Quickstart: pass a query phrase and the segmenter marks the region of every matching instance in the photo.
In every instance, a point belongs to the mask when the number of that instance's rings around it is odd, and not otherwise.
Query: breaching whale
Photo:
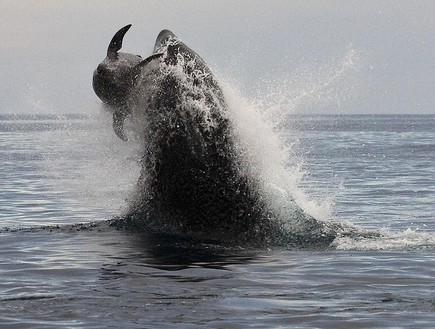
[[[284,240],[292,239],[292,243],[302,243],[306,238],[303,234],[286,232],[263,192],[261,178],[251,174],[244,155],[247,151],[239,141],[228,113],[229,109],[219,84],[204,60],[169,30],[162,30],[158,36],[151,56],[144,60],[135,55],[119,53],[123,37],[130,26],[128,25],[115,34],[108,48],[107,57],[94,73],[94,90],[103,102],[113,107],[115,132],[122,139],[126,139],[123,126],[124,119],[129,114],[140,137],[144,152],[141,162],[141,172],[134,196],[126,215],[113,221],[114,226],[138,229],[159,234],[168,234],[221,243],[251,245],[280,244]],[[307,222],[307,229],[317,232],[317,243],[323,244],[332,241],[333,236],[324,233],[320,223],[297,207],[295,216],[304,217]],[[107,69],[111,74],[103,73]]]

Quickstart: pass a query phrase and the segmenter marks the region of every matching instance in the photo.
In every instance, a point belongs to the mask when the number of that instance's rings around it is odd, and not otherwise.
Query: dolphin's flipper
[[[117,57],[117,53],[122,47],[122,45],[123,39],[126,33],[130,28],[132,24],[129,24],[119,30],[113,37],[108,47],[107,52],[107,57],[111,58],[112,59],[116,59]]]
[[[155,54],[154,54],[141,61],[140,63],[135,66],[137,67],[143,67],[153,60],[162,56],[164,54],[162,53],[157,53]]]
[[[137,78],[140,73],[141,68],[145,66],[153,60],[162,56],[163,56],[163,53],[157,53],[150,56],[143,60],[139,63],[132,69],[133,81]]]
[[[121,109],[116,109],[113,113],[113,128],[116,135],[122,140],[126,142],[128,139],[124,132],[124,121],[128,113],[128,111]]]

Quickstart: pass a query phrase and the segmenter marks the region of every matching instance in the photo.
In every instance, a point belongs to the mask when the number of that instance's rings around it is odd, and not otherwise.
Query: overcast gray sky
[[[248,98],[280,99],[281,104],[287,103],[300,113],[435,113],[435,0],[398,1],[327,0],[317,1],[261,0],[153,1],[40,0],[36,1],[14,0],[0,0],[0,71],[1,75],[0,96],[0,113],[31,112],[88,113],[95,110],[98,100],[93,93],[91,83],[93,70],[104,57],[110,39],[119,28],[129,23],[134,24],[125,37],[123,51],[149,56],[157,34],[164,28],[170,29],[206,60],[219,77],[231,81]]]

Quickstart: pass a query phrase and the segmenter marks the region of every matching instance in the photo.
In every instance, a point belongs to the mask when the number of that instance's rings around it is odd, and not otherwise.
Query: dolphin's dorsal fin
[[[118,55],[117,56],[117,52],[122,48],[122,45],[123,39],[126,33],[130,28],[132,24],[128,24],[119,30],[113,37],[108,47],[107,52],[107,57],[111,58],[112,59],[116,59]]]

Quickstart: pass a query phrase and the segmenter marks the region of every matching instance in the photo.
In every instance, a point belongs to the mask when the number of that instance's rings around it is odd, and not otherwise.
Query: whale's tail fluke
[[[123,39],[126,33],[130,28],[132,24],[128,24],[119,30],[113,37],[108,47],[107,52],[107,57],[111,59],[116,59],[118,55],[117,53],[122,47],[122,45]]]

